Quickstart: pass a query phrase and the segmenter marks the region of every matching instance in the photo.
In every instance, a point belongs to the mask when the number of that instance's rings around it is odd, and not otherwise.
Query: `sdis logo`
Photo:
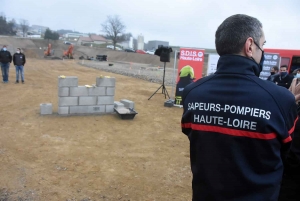
[[[189,50],[182,50],[181,52],[181,56],[187,56],[198,57],[196,56],[200,57],[203,57],[203,52],[199,51],[200,52]]]

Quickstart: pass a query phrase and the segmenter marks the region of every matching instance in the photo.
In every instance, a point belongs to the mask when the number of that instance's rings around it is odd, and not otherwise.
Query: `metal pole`
[[[177,50],[175,50],[175,54],[174,59],[175,57],[174,62],[173,72],[172,83],[171,98],[172,101],[172,97],[175,103],[175,94],[173,98],[174,91],[174,87],[175,75],[175,70],[177,62]]]
[[[165,91],[164,85],[165,87],[164,81],[165,83],[165,74],[166,62],[164,62],[164,68],[163,75],[163,79],[162,86],[163,84],[162,93],[163,94],[165,93],[164,89]]]

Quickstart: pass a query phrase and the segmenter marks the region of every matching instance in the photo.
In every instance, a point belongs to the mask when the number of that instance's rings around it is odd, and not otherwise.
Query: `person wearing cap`
[[[7,47],[8,46],[4,45],[0,52],[0,60],[2,75],[3,79],[3,83],[7,83],[8,82],[9,72],[9,68],[11,61],[12,63],[12,58],[11,54],[7,49]]]
[[[19,78],[21,75],[21,80],[24,85],[24,66],[26,62],[25,54],[21,53],[21,49],[19,48],[17,48],[17,50],[15,54],[13,56],[13,62],[15,66],[16,70],[16,82],[14,83],[19,83]]]

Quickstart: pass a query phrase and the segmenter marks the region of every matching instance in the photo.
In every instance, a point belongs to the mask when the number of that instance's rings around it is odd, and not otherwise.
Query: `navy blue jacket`
[[[0,53],[0,63],[5,63],[3,64],[11,63],[12,61],[12,57],[9,51],[5,50],[7,51],[1,50]]]
[[[283,172],[282,149],[288,150],[297,117],[296,106],[294,97],[288,90],[273,83],[258,78],[259,68],[254,61],[245,57],[236,55],[223,55],[219,60],[216,73],[189,85],[183,91],[183,104],[184,112],[182,118],[182,132],[187,135],[190,141],[190,159],[193,176],[192,186],[193,190],[193,201],[277,201]]]

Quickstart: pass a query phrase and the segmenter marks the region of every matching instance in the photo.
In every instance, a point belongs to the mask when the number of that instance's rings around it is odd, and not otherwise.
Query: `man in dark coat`
[[[26,59],[24,54],[22,53],[20,48],[17,48],[17,52],[13,55],[13,62],[15,66],[16,70],[16,83],[19,83],[19,75],[21,76],[21,80],[24,85],[24,66],[26,62]]]
[[[3,83],[8,83],[9,79],[8,80],[9,76],[9,71],[10,63],[12,62],[12,58],[11,53],[7,50],[7,46],[5,45],[4,45],[0,52],[0,60],[2,75],[3,79]]]
[[[273,82],[279,86],[285,87],[285,88],[289,89],[289,88],[291,84],[293,79],[293,77],[288,74],[287,70],[287,66],[285,65],[284,65],[280,67],[280,72],[279,76],[276,76],[273,81]]]
[[[269,81],[272,81],[273,82],[275,78],[275,77],[279,76],[278,72],[279,70],[277,66],[273,66],[270,72],[270,76],[266,79]]]
[[[218,28],[215,35],[216,50],[220,56],[215,74],[208,76],[188,85],[184,89],[182,97],[184,109],[181,122],[183,133],[188,137],[190,146],[190,161],[193,178],[192,182],[193,196],[192,201],[278,201],[284,166],[282,158],[286,153],[291,143],[297,117],[297,108],[294,96],[285,88],[276,86],[272,83],[259,78],[264,60],[263,44],[266,42],[261,22],[255,18],[246,15],[238,14],[227,18]],[[295,154],[300,153],[295,150]]]

